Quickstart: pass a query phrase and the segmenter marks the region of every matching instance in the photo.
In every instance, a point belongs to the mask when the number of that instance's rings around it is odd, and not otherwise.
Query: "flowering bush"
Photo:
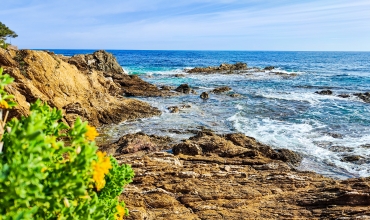
[[[4,91],[4,86],[13,81],[8,75],[3,75],[0,68],[0,213],[0,220],[7,219],[122,219],[128,212],[124,203],[118,201],[118,197],[121,193],[125,185],[131,182],[134,174],[130,166],[124,164],[120,166],[113,157],[108,157],[104,153],[97,151],[97,147],[93,141],[98,134],[95,128],[87,125],[78,118],[71,129],[61,121],[63,112],[38,101],[30,105],[30,116],[18,119],[14,118],[6,124],[7,113],[3,119],[3,111],[15,105],[13,98]]]

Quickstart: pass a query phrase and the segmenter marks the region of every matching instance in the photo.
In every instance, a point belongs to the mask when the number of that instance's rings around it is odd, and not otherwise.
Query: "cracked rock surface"
[[[294,152],[276,151],[268,146],[258,143],[255,139],[239,134],[217,135],[210,132],[200,132],[195,136],[180,143],[164,142],[158,142],[158,137],[148,136],[144,145],[152,143],[153,147],[149,150],[141,150],[140,146],[136,146],[138,151],[124,154],[115,152],[115,148],[122,150],[126,145],[112,146],[109,152],[114,154],[120,163],[132,164],[135,174],[134,181],[126,187],[120,198],[124,200],[131,213],[127,219],[243,219],[370,219],[370,178],[363,178],[343,180],[336,180],[310,172],[296,171],[293,166],[301,157]],[[135,138],[144,139],[140,132],[138,136],[132,134],[126,137],[128,143],[135,143]],[[176,155],[161,151],[156,151],[155,145],[160,149],[172,148]]]

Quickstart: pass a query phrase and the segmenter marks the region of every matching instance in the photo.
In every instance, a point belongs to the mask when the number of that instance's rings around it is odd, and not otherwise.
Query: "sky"
[[[11,39],[11,43],[23,49],[126,49],[149,50],[268,50],[291,51],[370,51],[370,0],[364,0],[224,0],[72,0],[1,0],[0,20],[19,35],[19,38]]]

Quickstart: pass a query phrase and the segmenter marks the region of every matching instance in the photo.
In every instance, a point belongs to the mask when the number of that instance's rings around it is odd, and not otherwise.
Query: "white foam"
[[[370,156],[370,149],[358,147],[360,145],[365,144],[370,142],[370,135],[365,135],[359,138],[351,138],[335,139],[332,137],[324,135],[315,131],[319,127],[323,127],[324,125],[317,121],[311,122],[310,124],[302,122],[303,123],[292,123],[264,118],[255,118],[251,119],[243,117],[238,113],[228,119],[238,131],[255,138],[265,144],[278,148],[286,148],[303,154],[304,155],[317,158],[317,161],[327,164],[332,164],[341,169],[346,170],[350,173],[356,176],[370,176],[370,168],[367,166],[363,166],[341,161],[343,153],[339,152],[333,152],[328,149],[323,148],[314,143],[323,142],[336,142],[341,146],[352,146],[354,150],[350,155],[359,155]]]
[[[279,99],[291,101],[300,101],[309,102],[309,103],[314,105],[320,103],[324,100],[343,100],[343,98],[338,97],[330,95],[322,95],[310,92],[288,92],[290,93],[284,92],[280,92],[273,91],[269,92],[260,92],[259,95],[270,99]]]

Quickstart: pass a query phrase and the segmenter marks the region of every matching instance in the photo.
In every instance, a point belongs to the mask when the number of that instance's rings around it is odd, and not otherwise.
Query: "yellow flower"
[[[87,129],[88,129],[86,133],[85,134],[87,139],[91,141],[95,140],[95,139],[99,134],[96,130],[96,128],[91,126],[87,125]]]
[[[95,183],[95,186],[98,192],[99,191],[104,187],[106,183],[105,179],[105,175],[109,173],[109,169],[113,168],[110,162],[110,158],[105,155],[107,154],[99,151],[97,153],[98,159],[97,161],[93,161],[92,163],[93,171],[93,179]]]
[[[0,108],[3,109],[8,109],[9,107],[8,103],[4,100],[1,100],[0,103]]]
[[[123,220],[124,215],[125,217],[126,211],[126,210],[124,206],[121,206],[120,204],[116,206],[117,210],[117,213],[115,217],[116,217],[116,220]]]

